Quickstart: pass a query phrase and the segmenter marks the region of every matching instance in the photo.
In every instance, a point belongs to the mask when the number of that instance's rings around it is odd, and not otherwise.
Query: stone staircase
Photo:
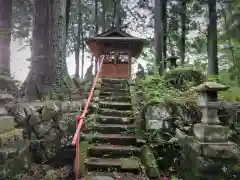
[[[102,79],[102,83],[100,91],[99,102],[99,107],[96,118],[94,123],[90,125],[82,135],[80,141],[88,140],[89,144],[86,153],[85,161],[84,163],[87,176],[85,179],[103,180],[124,179],[128,180],[135,179],[147,179],[142,172],[140,157],[141,153],[141,145],[137,142],[136,128],[134,121],[128,81],[124,80]],[[80,148],[81,150],[81,143]]]
[[[0,179],[12,178],[19,173],[23,172],[28,164],[28,157],[29,153],[28,151],[29,147],[29,143],[28,140],[24,139],[23,136],[23,129],[15,128],[14,118],[10,116],[0,116],[0,125],[1,123],[0,130]]]

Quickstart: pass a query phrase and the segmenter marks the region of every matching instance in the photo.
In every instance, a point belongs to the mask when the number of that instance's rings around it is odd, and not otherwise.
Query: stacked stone
[[[75,118],[79,113],[82,108],[82,102],[78,101],[46,101],[44,102],[36,102],[28,105],[29,106],[31,105],[35,110],[31,112],[30,118],[25,125],[23,124],[24,127],[28,126],[30,128],[27,130],[29,135],[28,139],[31,140],[32,148],[32,153],[34,157],[33,160],[39,163],[45,162],[52,161],[52,160],[61,148],[63,144],[67,146],[67,139],[70,133],[71,135],[75,132]],[[74,129],[71,130],[71,132],[68,132],[73,125]],[[23,107],[27,105],[18,104]],[[62,154],[62,161],[65,157]]]

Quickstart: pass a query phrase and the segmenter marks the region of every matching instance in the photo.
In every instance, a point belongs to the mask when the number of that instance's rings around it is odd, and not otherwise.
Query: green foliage
[[[187,90],[194,86],[196,86],[202,83],[204,79],[204,77],[201,71],[199,70],[194,69],[191,67],[179,67],[165,73],[164,77],[165,81],[175,88],[180,90],[183,91]]]
[[[230,101],[240,101],[240,87],[232,87],[230,88],[226,91],[220,93],[220,98],[221,100]]]
[[[191,111],[196,108],[196,101],[198,97],[197,92],[192,88],[202,83],[204,79],[204,77],[200,71],[189,67],[179,67],[168,72],[163,75],[165,76],[156,75],[152,75],[146,76],[142,78],[138,81],[138,94],[143,97],[144,101],[143,105],[144,104],[160,104],[162,103],[174,109],[177,106],[182,106],[181,108]]]
[[[149,103],[154,102],[162,103],[167,99],[172,99],[173,97],[175,98],[180,96],[179,91],[175,89],[168,85],[168,84],[161,75],[151,75],[143,78],[138,82],[139,89],[138,93],[142,94],[143,95],[145,100]]]
[[[224,84],[230,87],[227,91],[221,92],[220,91],[220,96],[218,97],[222,100],[229,101],[240,101],[240,87],[238,86],[238,82],[234,79],[231,78],[231,77],[233,74],[234,73],[230,73],[226,71],[221,71],[219,77],[219,82],[222,84]]]

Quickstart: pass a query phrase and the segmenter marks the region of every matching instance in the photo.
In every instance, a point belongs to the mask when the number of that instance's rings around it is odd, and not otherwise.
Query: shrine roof
[[[123,31],[119,28],[112,28],[104,32],[93,37],[87,39],[87,41],[98,40],[112,40],[110,41],[115,40],[131,40],[144,41],[144,39],[136,37],[133,36],[129,34],[124,31]]]
[[[124,31],[123,31],[119,28],[112,28],[108,30],[100,34],[99,34],[96,36],[94,37],[105,37],[109,36],[107,37],[112,36],[127,37],[133,37],[133,36],[129,34]]]
[[[127,51],[134,57],[135,57],[139,56],[143,48],[143,46],[146,41],[146,40],[141,38],[135,37],[121,30],[121,28],[117,28],[115,27],[93,37],[87,39],[86,43],[89,45],[91,52],[95,55],[93,56],[97,56],[100,54],[104,54],[113,51],[120,51],[124,52]]]

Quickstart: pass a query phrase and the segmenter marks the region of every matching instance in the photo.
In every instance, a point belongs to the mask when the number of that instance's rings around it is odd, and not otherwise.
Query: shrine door
[[[106,55],[105,55],[103,64],[101,72],[101,77],[104,78],[108,78],[125,79],[129,79],[131,75],[131,68],[129,60],[129,56],[126,54],[117,52],[113,52]]]

